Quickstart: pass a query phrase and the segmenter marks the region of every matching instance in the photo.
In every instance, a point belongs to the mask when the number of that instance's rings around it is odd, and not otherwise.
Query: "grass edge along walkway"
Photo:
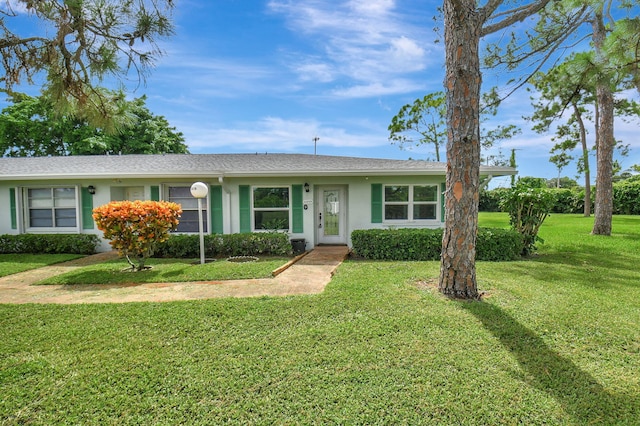
[[[190,282],[125,284],[109,285],[51,285],[37,286],[29,285],[31,281],[21,281],[17,276],[0,278],[0,303],[59,303],[63,304],[88,303],[159,302],[182,300],[190,300],[225,297],[282,296],[304,294],[316,294],[322,292],[330,280],[335,269],[346,258],[348,251],[347,246],[327,246],[316,248],[307,255],[298,257],[297,261],[273,278],[263,279],[248,279],[221,281],[198,281]],[[34,279],[34,275],[42,280],[47,274],[64,272],[88,263],[92,259],[82,258],[65,265],[56,265],[28,274]],[[118,256],[110,252],[94,255],[94,261],[102,261]]]

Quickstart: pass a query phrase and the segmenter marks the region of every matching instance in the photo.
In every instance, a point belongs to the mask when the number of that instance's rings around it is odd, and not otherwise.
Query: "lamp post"
[[[201,182],[196,182],[192,184],[190,189],[192,196],[198,200],[198,209],[199,227],[200,249],[200,263],[203,264],[205,263],[204,236],[203,226],[202,203],[202,199],[206,197],[208,193],[208,187],[205,183]]]

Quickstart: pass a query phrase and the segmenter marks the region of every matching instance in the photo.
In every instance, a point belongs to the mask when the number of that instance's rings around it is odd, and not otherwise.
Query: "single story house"
[[[350,233],[357,229],[396,227],[423,227],[434,228],[443,226],[443,192],[445,188],[445,164],[436,162],[296,154],[168,154],[162,155],[82,156],[9,158],[0,158],[0,234],[41,233],[92,233],[102,236],[92,218],[92,208],[117,200],[167,200],[181,204],[183,212],[177,232],[199,233],[198,202],[190,193],[192,183],[203,182],[208,186],[208,193],[203,203],[204,228],[206,233],[242,233],[269,230],[287,231],[292,239],[305,240],[306,250],[320,244],[350,244]],[[481,175],[485,177],[516,174],[514,168],[481,166]],[[104,240],[99,250],[109,250],[109,244]]]

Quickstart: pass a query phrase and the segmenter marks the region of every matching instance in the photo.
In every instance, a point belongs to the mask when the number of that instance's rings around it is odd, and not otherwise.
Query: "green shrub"
[[[287,234],[278,232],[261,232],[257,233],[204,235],[205,256],[213,258],[246,255],[289,256],[292,252],[292,247]],[[199,235],[171,235],[169,239],[158,246],[155,257],[179,258],[189,258],[200,257]]]
[[[523,250],[523,238],[517,231],[509,229],[493,228],[479,228],[476,243],[476,259],[484,261],[501,261],[516,260],[520,258]]]
[[[509,214],[511,227],[521,234],[523,239],[523,246],[522,255],[528,255],[537,249],[535,244],[537,241],[544,242],[538,235],[539,228],[552,210],[556,202],[555,194],[550,189],[533,186],[529,186],[531,182],[525,181],[519,181],[508,193],[502,201],[502,207]]]
[[[381,260],[436,260],[440,258],[443,229],[402,229],[382,229],[354,230],[351,235],[353,250],[357,255],[368,259]]]
[[[351,236],[354,254],[365,258],[375,260],[393,260],[416,261],[439,260],[441,254],[443,229],[411,229],[403,228],[401,229],[382,229],[356,230],[352,232]],[[513,260],[519,258],[522,251],[522,237],[516,232],[511,230],[488,228],[479,228],[476,246],[476,259],[486,261],[498,261]]]
[[[574,188],[551,188],[547,189],[555,196],[555,203],[551,211],[554,213],[569,213],[580,214],[584,213],[584,203],[585,191],[583,187],[576,187]],[[592,213],[595,197],[595,187],[591,192],[591,201]]]
[[[11,235],[7,234],[5,235],[0,235],[0,253],[4,254],[13,253],[54,254],[94,254],[99,240],[98,236],[93,234],[25,234]]]
[[[614,184],[613,189],[613,202],[614,214],[636,215],[640,215],[640,181],[626,180]]]
[[[553,213],[577,213],[576,208],[576,200],[577,202],[576,192],[570,189],[560,188],[550,188],[549,191],[553,193],[555,197],[555,203],[552,210]]]
[[[500,202],[504,195],[509,189],[507,188],[497,188],[492,190],[481,190],[479,194],[479,211],[488,212],[501,212]]]
[[[552,210],[553,213],[569,213],[582,214],[584,211],[584,188],[580,187],[572,188],[548,188],[548,191],[554,194],[555,200]],[[502,201],[507,195],[511,188],[497,188],[490,190],[481,190],[479,196],[479,211],[486,212],[497,212],[504,211],[501,205]],[[595,196],[595,189],[593,189],[591,195],[592,212]],[[537,181],[533,181],[534,186],[540,183]],[[618,203],[617,202],[614,196],[614,203]],[[615,205],[614,210],[618,207]]]

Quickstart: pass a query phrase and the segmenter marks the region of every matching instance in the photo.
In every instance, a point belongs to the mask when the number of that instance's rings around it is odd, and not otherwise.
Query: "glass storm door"
[[[346,205],[344,198],[345,192],[343,188],[320,188],[319,193],[318,214],[317,218],[318,228],[318,244],[346,244],[345,231]]]

